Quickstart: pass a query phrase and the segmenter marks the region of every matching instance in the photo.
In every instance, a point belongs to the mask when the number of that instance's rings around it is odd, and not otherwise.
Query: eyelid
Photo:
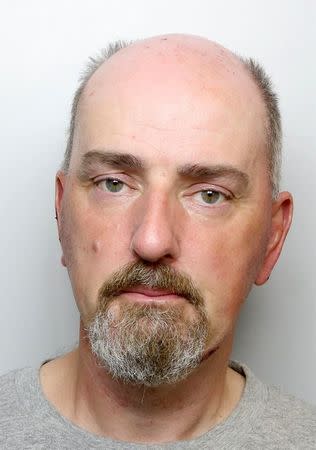
[[[122,183],[128,187],[132,189],[134,184],[129,176],[126,175],[121,173],[120,174],[112,173],[108,173],[110,174],[105,174],[94,177],[93,176],[92,182],[96,185],[104,181],[109,180],[116,180]]]
[[[188,195],[192,195],[196,193],[203,192],[210,190],[216,192],[217,192],[223,195],[227,198],[234,198],[235,196],[232,191],[231,191],[224,187],[212,184],[205,183],[201,183],[199,184],[195,184],[189,188],[190,193]]]
[[[109,179],[116,179],[121,181],[124,182],[124,174],[108,173],[110,174],[105,174],[93,177],[92,180],[92,181],[97,182],[103,181]]]
[[[110,173],[111,174],[104,174],[93,178],[92,181],[93,185],[99,189],[100,189],[105,192],[107,191],[103,189],[100,186],[100,184],[109,180],[114,180],[118,181],[123,185],[122,190],[116,192],[119,193],[123,194],[125,191],[125,194],[130,193],[133,191],[137,190],[137,187],[134,180],[130,177],[120,173],[119,175]]]
[[[227,195],[221,191],[209,188],[205,188],[207,189],[201,189],[194,192],[191,196],[197,204],[199,207],[203,208],[212,209],[221,207],[225,204],[226,204],[232,200],[232,196]],[[215,194],[217,194],[218,194],[218,199],[215,195],[215,200],[214,202],[210,202],[206,201],[203,198],[203,193],[207,192],[210,191]],[[211,197],[208,199],[211,200]]]

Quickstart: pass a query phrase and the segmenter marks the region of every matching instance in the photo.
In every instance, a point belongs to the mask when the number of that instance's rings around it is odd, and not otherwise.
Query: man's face
[[[201,54],[182,59],[180,51],[169,59],[157,50],[154,57],[143,58],[142,51],[115,55],[94,74],[81,99],[69,175],[59,174],[57,185],[57,208],[59,212],[61,242],[75,297],[84,323],[97,310],[100,287],[117,271],[127,264],[139,261],[165,265],[190,278],[202,296],[206,317],[212,329],[205,350],[216,347],[231,334],[240,306],[264,266],[272,228],[272,203],[265,148],[264,109],[257,90],[238,64],[230,61],[216,65],[216,58],[209,61]],[[196,313],[194,305],[181,296],[167,295],[161,299],[148,292],[124,292],[112,302],[113,313],[123,304],[161,305],[165,308],[173,305],[180,308],[185,319],[195,318]]]

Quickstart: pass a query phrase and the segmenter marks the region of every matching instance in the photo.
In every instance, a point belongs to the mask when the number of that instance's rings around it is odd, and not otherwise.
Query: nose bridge
[[[176,204],[176,199],[166,190],[153,189],[152,191],[147,193],[142,200],[141,208],[138,212],[136,219],[136,224],[132,239],[132,249],[143,259],[150,261],[156,261],[165,257],[176,257],[179,251],[179,247],[176,232],[175,214]]]

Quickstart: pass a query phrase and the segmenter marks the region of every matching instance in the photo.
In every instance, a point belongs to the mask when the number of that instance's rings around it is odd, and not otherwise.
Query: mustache
[[[104,282],[99,291],[98,296],[98,303],[101,308],[112,299],[117,296],[123,291],[136,286],[141,286],[149,288],[170,291],[175,294],[186,298],[191,304],[200,309],[204,304],[203,296],[200,291],[195,285],[191,277],[178,271],[171,267],[164,264],[154,264],[141,261],[136,261],[125,265],[111,275],[109,279]]]

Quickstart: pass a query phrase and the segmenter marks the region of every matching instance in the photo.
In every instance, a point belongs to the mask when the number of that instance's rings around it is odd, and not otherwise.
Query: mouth
[[[153,302],[176,302],[183,301],[186,299],[181,296],[170,290],[153,289],[151,288],[140,286],[135,286],[137,287],[132,287],[125,290],[120,291],[119,295],[122,296],[128,300],[148,303]]]

